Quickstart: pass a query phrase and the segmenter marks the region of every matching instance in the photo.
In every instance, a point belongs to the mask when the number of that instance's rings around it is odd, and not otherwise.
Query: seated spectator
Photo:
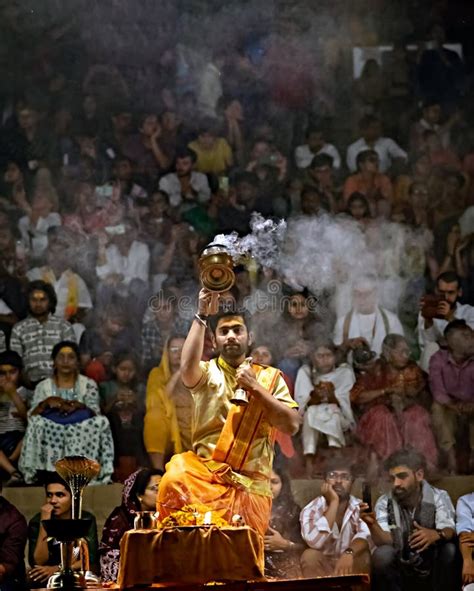
[[[450,128],[452,124],[450,118],[444,125],[440,123],[443,115],[440,103],[435,99],[428,99],[423,102],[421,112],[421,118],[415,123],[412,126],[410,134],[410,150],[415,153],[422,150],[424,142],[423,133],[428,130],[434,132],[439,138],[443,147],[448,149],[450,142]]]
[[[281,579],[296,579],[301,577],[301,572],[299,560],[304,547],[301,539],[299,519],[299,509],[293,498],[289,476],[283,466],[281,461],[276,460],[274,464],[270,479],[270,484],[273,501],[269,527],[264,538],[265,558],[265,576]]]
[[[195,169],[197,158],[196,152],[188,148],[179,150],[176,155],[175,164],[175,172],[171,172],[163,176],[159,182],[159,190],[165,192],[169,197],[169,204],[173,207],[179,207],[180,211],[185,211],[198,204],[208,203],[211,193],[208,180],[205,174],[196,171]]]
[[[39,471],[55,472],[55,461],[69,455],[82,455],[98,461],[102,466],[96,482],[108,483],[112,474],[114,452],[112,436],[108,419],[100,414],[99,396],[96,383],[79,374],[79,348],[74,342],[62,341],[55,345],[51,354],[54,365],[54,376],[44,380],[36,387],[29,412],[28,424],[19,463],[20,470],[29,485],[40,477]]]
[[[46,265],[30,269],[26,275],[30,281],[42,280],[54,287],[57,299],[55,315],[71,322],[81,322],[86,312],[92,308],[92,299],[88,288],[82,277],[72,270],[71,266],[74,262],[74,252],[76,236],[64,228],[51,230],[48,233],[48,246],[46,252]]]
[[[380,171],[384,175],[397,160],[406,161],[408,156],[392,138],[382,137],[382,129],[380,120],[376,117],[371,115],[367,115],[361,119],[359,126],[362,137],[348,147],[346,160],[348,169],[352,172],[355,172],[357,168],[357,156],[360,152],[369,150],[374,151],[379,155]]]
[[[404,337],[396,334],[389,334],[384,338],[381,357],[368,372],[359,376],[351,394],[351,402],[360,409],[362,414],[357,424],[356,433],[359,440],[370,453],[371,473],[376,473],[378,459],[384,460],[391,454],[405,446],[411,446],[424,454],[431,468],[437,465],[437,450],[429,413],[420,403],[426,391],[426,383],[422,370],[410,358],[410,350]]]
[[[474,330],[474,306],[459,303],[459,299],[463,296],[460,279],[454,271],[446,271],[438,276],[436,280],[435,293],[439,300],[434,306],[426,306],[427,301],[423,297],[420,302],[420,311],[418,317],[418,341],[423,353],[423,357],[420,364],[423,369],[427,369],[431,355],[439,349],[439,343],[442,339],[443,333],[449,322],[458,319],[465,320],[467,325]]]
[[[295,161],[297,168],[302,169],[308,168],[316,155],[324,154],[329,155],[332,159],[332,163],[335,169],[339,171],[341,164],[341,159],[338,150],[334,145],[330,144],[325,141],[324,133],[322,126],[309,127],[306,133],[306,144],[299,146],[295,149]]]
[[[456,531],[459,541],[459,545],[463,561],[462,575],[463,591],[474,591],[474,560],[473,555],[474,533],[474,493],[470,493],[459,497],[456,507]]]
[[[438,181],[435,177],[430,157],[426,153],[421,153],[415,154],[410,163],[410,169],[407,174],[401,174],[397,176],[394,187],[394,201],[409,201],[414,205],[413,197],[418,200],[418,195],[410,196],[410,187],[414,184],[420,183],[428,192],[431,196],[435,191]]]
[[[171,335],[167,343],[160,364],[151,371],[148,378],[146,396],[146,412],[144,424],[144,442],[152,464],[156,469],[164,469],[165,462],[171,455],[192,449],[192,420],[194,404],[190,391],[183,384],[181,380],[180,361],[185,338]]]
[[[304,577],[336,576],[370,572],[370,532],[360,515],[360,500],[351,495],[354,478],[350,462],[347,458],[340,457],[328,463],[324,482],[321,487],[321,494],[304,507],[300,515],[301,531],[303,539],[309,547],[301,557],[302,572]]]
[[[133,353],[124,351],[115,355],[112,365],[113,379],[100,384],[99,389],[102,411],[108,419],[110,423],[114,445],[114,480],[122,482],[141,465],[145,464],[145,452],[143,444],[144,396],[143,390],[138,382],[139,370],[137,359]]]
[[[288,164],[287,160],[272,142],[262,139],[255,142],[252,147],[250,153],[249,161],[245,169],[250,172],[255,172],[259,167],[266,166],[271,166],[277,169],[278,172],[277,179],[280,183],[285,179],[287,172]]]
[[[7,211],[15,217],[29,212],[31,207],[27,197],[27,192],[29,188],[29,176],[27,168],[23,166],[20,162],[10,160],[6,165],[3,173],[2,186],[0,190],[0,204]]]
[[[336,213],[340,207],[341,193],[341,187],[337,186],[334,175],[333,157],[322,152],[314,157],[302,177],[303,186],[308,186],[317,189],[321,196],[322,202],[326,210],[331,213]]]
[[[146,374],[154,367],[159,365],[164,351],[166,342],[172,334],[186,334],[188,328],[189,322],[181,318],[178,314],[177,298],[174,292],[168,289],[162,289],[150,302],[150,308],[152,320],[143,323],[141,334],[142,365]]]
[[[367,199],[364,194],[357,192],[353,192],[349,197],[347,201],[347,213],[357,222],[361,225],[363,230],[365,228],[372,218],[369,203]]]
[[[343,350],[348,351],[361,345],[361,338],[369,348],[379,356],[382,350],[382,342],[387,334],[392,333],[403,335],[403,329],[399,319],[396,315],[378,304],[378,296],[377,281],[374,276],[362,276],[355,280],[352,290],[352,308],[346,315],[338,317],[334,331],[334,343],[341,346]]]
[[[198,172],[206,174],[223,175],[233,166],[233,157],[232,150],[225,138],[218,136],[215,123],[211,120],[204,120],[198,131],[197,139],[189,143],[188,147],[196,153],[197,159],[195,167]]]
[[[23,479],[16,467],[21,451],[27,415],[28,391],[20,386],[20,376],[22,368],[22,361],[19,355],[13,351],[5,351],[0,354],[0,468],[10,476],[9,485],[21,483]]]
[[[374,591],[400,591],[410,588],[421,588],[433,591],[445,591],[457,588],[458,570],[456,566],[456,547],[453,540],[455,535],[454,508],[451,500],[447,492],[433,487],[425,479],[425,460],[422,455],[413,450],[400,450],[391,455],[384,464],[391,480],[391,491],[378,499],[373,514],[366,504],[361,505],[361,516],[369,528],[372,540],[377,547],[372,556],[372,584]]]
[[[129,349],[139,351],[140,344],[135,333],[130,326],[129,317],[123,306],[120,302],[113,301],[110,305],[105,308],[98,314],[95,328],[87,328],[82,335],[80,343],[81,365],[87,375],[97,381],[103,381],[111,378],[111,367],[113,355],[121,351]],[[95,370],[101,378],[97,380],[92,374]]]
[[[425,130],[422,134],[422,139],[423,143],[422,148],[429,156],[433,167],[446,168],[452,170],[460,170],[462,165],[460,160],[456,153],[452,150],[443,146],[441,139],[435,131],[431,130]]]
[[[140,469],[129,476],[124,484],[122,495],[122,503],[111,512],[104,524],[99,550],[100,560],[100,574],[103,582],[116,582],[118,577],[120,554],[120,542],[125,532],[133,528],[136,515],[139,511],[156,511],[156,499],[159,485],[163,472],[155,469]]]
[[[371,213],[374,215],[376,204],[379,200],[384,199],[391,203],[393,196],[393,191],[391,182],[388,176],[379,172],[379,158],[377,154],[374,150],[365,150],[359,152],[356,158],[357,166],[357,173],[350,176],[346,179],[343,190],[343,197],[346,204],[350,195],[356,192],[363,194],[368,199],[371,209]]]
[[[67,483],[56,473],[51,473],[45,483],[46,502],[41,508],[40,512],[36,513],[28,523],[28,560],[30,567],[28,574],[29,584],[31,588],[45,587],[50,576],[59,570],[61,559],[60,544],[53,538],[49,538],[41,522],[50,519],[72,519],[72,498],[71,491]],[[82,518],[92,521],[85,539],[88,549],[90,566],[91,570],[96,570],[98,565],[97,555],[98,551],[97,524],[94,515],[88,511],[82,510]],[[74,553],[75,559],[73,566],[73,570],[81,570],[82,549],[79,545]]]
[[[23,360],[24,368],[24,376],[27,381],[27,385],[34,388],[38,382],[51,375],[53,364],[51,357],[51,353],[54,346],[62,340],[75,341],[74,331],[70,323],[54,316],[57,300],[54,289],[50,284],[43,281],[38,280],[29,283],[27,291],[29,313],[27,318],[17,323],[13,328],[10,341],[10,348],[18,353]]]
[[[437,352],[431,357],[429,367],[429,379],[433,400],[432,415],[439,446],[446,457],[448,470],[455,473],[457,467],[456,454],[456,435],[463,423],[467,423],[469,427],[470,471],[474,470],[474,332],[464,320],[458,319],[449,323],[443,332],[448,347]]]
[[[307,476],[311,478],[313,474],[314,458],[318,448],[318,442],[321,435],[325,436],[329,447],[334,448],[344,447],[346,443],[345,432],[355,427],[355,422],[351,407],[349,394],[355,381],[354,373],[350,367],[346,364],[336,367],[336,348],[330,340],[319,339],[314,343],[314,347],[310,355],[311,365],[305,364],[298,371],[295,384],[295,399],[299,406],[300,412],[303,417],[303,428],[302,432],[303,450],[306,461]]]
[[[18,226],[24,246],[30,251],[30,255],[34,260],[38,260],[44,253],[48,245],[48,229],[61,225],[61,218],[59,214],[53,211],[53,204],[46,194],[39,192],[35,192],[31,204],[31,211],[19,220]]]
[[[139,121],[139,133],[128,137],[124,143],[123,148],[123,154],[137,164],[137,172],[145,177],[148,182],[154,181],[160,174],[168,169],[171,163],[169,157],[164,151],[160,141],[161,129],[161,125],[156,114],[148,112],[142,115]]]
[[[25,588],[25,567],[24,560],[27,537],[27,524],[24,517],[13,504],[8,501],[0,494],[0,591],[23,591]],[[0,479],[0,493],[2,489],[2,484]]]
[[[222,96],[218,106],[221,116],[225,122],[225,127],[226,131],[225,136],[229,144],[233,151],[237,165],[243,165],[244,149],[245,148],[243,122],[244,122],[244,113],[242,104],[238,99],[231,96]]]

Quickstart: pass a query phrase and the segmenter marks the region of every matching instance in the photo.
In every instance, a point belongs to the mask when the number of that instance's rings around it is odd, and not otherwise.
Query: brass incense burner
[[[217,293],[221,293],[230,289],[235,284],[235,275],[233,269],[234,263],[232,257],[227,251],[225,246],[218,244],[209,244],[202,252],[199,261],[199,269],[200,279],[202,286],[209,290]]]
[[[50,577],[47,584],[47,589],[79,589],[91,585],[97,586],[100,580],[90,571],[88,546],[85,537],[89,530],[91,523],[90,519],[82,519],[82,499],[83,491],[90,481],[100,473],[100,463],[81,456],[69,456],[58,461],[55,466],[58,473],[70,487],[72,498],[72,519],[52,520],[46,520],[42,521],[48,536],[53,537],[60,543],[61,559],[60,570]],[[81,570],[72,569],[75,548],[79,548],[81,563]]]

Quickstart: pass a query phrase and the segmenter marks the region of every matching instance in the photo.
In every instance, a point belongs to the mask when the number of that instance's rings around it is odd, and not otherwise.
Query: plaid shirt
[[[51,375],[53,367],[51,356],[52,348],[62,340],[76,341],[72,324],[51,314],[46,322],[40,323],[36,318],[29,316],[15,325],[11,333],[10,346],[11,350],[16,351],[22,358],[28,378],[33,382],[39,381]]]

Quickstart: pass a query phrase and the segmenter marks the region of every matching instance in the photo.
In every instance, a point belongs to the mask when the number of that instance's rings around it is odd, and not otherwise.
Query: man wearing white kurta
[[[396,334],[405,335],[400,321],[396,315],[378,304],[377,291],[377,280],[373,277],[363,277],[354,282],[352,293],[352,308],[348,313],[338,318],[334,331],[334,343],[349,349],[353,348],[356,339],[364,339],[372,350],[379,356],[382,350],[382,344],[386,334]]]

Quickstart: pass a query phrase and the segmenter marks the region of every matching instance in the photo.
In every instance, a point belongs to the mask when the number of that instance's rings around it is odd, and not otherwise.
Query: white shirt
[[[403,328],[399,319],[395,314],[384,308],[379,307],[375,313],[371,314],[363,314],[353,311],[349,327],[347,338],[351,339],[361,337],[365,338],[371,349],[379,355],[382,350],[382,342],[387,334],[395,334],[404,335]],[[338,317],[334,331],[334,343],[338,345],[342,344],[343,340],[344,323],[347,315]],[[382,309],[386,317],[388,325],[388,331],[386,330],[384,319],[380,310]]]
[[[71,275],[75,276],[75,281],[77,282],[78,298],[78,308],[87,309],[91,309],[93,305],[90,293],[84,281],[79,275],[68,269],[62,273],[58,280],[57,278],[53,285],[57,298],[57,305],[55,315],[61,318],[65,318],[65,310],[67,305],[69,292],[69,284]],[[43,279],[45,272],[55,275],[49,267],[35,267],[27,272],[27,276],[30,281],[39,280]]]
[[[140,279],[148,283],[149,273],[149,264],[150,254],[148,246],[142,242],[134,241],[130,247],[128,255],[125,256],[121,255],[116,245],[113,244],[107,247],[107,263],[96,267],[96,272],[99,279],[104,279],[111,274],[119,274],[124,277],[123,284],[128,285],[134,279]]]
[[[433,325],[426,330],[424,324],[425,320],[420,312],[418,316],[418,339],[419,343],[422,348],[429,342],[437,342],[443,335],[444,330],[448,324],[448,320],[433,318]],[[456,303],[454,314],[454,319],[463,319],[470,328],[474,330],[474,307],[467,304],[462,304]]]
[[[181,185],[177,173],[169,173],[161,178],[159,182],[159,189],[167,193],[172,207],[177,207],[183,202]],[[206,203],[210,198],[211,193],[207,177],[205,174],[195,171],[191,171],[190,184],[192,188],[197,194],[197,203]]]
[[[335,169],[339,169],[341,165],[341,160],[340,155],[336,147],[331,144],[326,144],[316,153],[312,152],[308,145],[307,144],[296,147],[295,151],[295,159],[296,165],[299,169],[303,169],[309,166],[316,155],[322,154],[326,154],[332,157],[333,161],[333,166]]]
[[[385,173],[390,168],[393,159],[400,158],[406,160],[407,158],[407,153],[393,140],[390,138],[382,137],[377,140],[373,146],[369,146],[366,142],[364,138],[361,138],[349,146],[347,150],[346,162],[348,167],[351,172],[356,172],[357,168],[356,162],[356,158],[359,153],[365,150],[375,150],[379,157],[379,169],[381,173]]]
[[[309,547],[321,551],[324,555],[340,557],[355,539],[364,539],[371,545],[371,538],[369,528],[360,517],[360,510],[359,506],[362,501],[351,495],[342,523],[340,532],[336,522],[331,529],[324,514],[327,509],[327,502],[323,496],[319,496],[304,507],[300,514],[301,534],[303,539]]]
[[[48,245],[48,238],[47,233],[50,228],[62,225],[60,215],[54,212],[47,215],[45,218],[41,217],[37,220],[35,227],[32,227],[28,216],[24,216],[19,220],[18,225],[24,246],[29,249],[34,257],[39,257],[46,249]]]

